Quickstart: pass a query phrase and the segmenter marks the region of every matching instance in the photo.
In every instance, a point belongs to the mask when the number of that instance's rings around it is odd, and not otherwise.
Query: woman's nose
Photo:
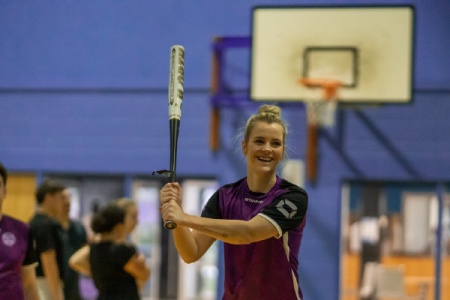
[[[261,149],[261,151],[266,152],[270,152],[271,150],[270,145],[266,144],[264,144]]]

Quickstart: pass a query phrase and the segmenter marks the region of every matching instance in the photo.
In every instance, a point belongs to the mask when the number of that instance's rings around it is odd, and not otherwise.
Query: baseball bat
[[[169,89],[168,93],[169,99],[169,111],[170,133],[170,165],[169,182],[175,182],[176,180],[177,143],[178,139],[181,115],[184,87],[184,48],[179,45],[171,46],[170,65],[170,70]],[[174,221],[167,220],[164,224],[164,228],[171,230],[177,227],[177,225]]]

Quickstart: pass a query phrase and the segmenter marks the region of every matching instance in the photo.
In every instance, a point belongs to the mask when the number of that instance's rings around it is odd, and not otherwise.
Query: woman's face
[[[125,230],[127,235],[131,233],[134,229],[136,226],[138,222],[138,213],[136,205],[132,205],[127,208],[125,218],[124,224],[125,226]]]
[[[283,140],[283,129],[281,125],[276,123],[269,124],[265,122],[257,122],[250,133],[248,144],[243,141],[242,146],[243,154],[247,156],[247,164],[249,171],[256,172],[271,172],[275,173],[277,164],[283,157],[285,148]]]

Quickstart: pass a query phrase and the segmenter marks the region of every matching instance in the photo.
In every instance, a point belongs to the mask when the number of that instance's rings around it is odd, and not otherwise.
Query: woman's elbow
[[[69,267],[76,271],[78,271],[78,266],[79,266],[76,260],[72,258],[69,259]]]
[[[180,255],[180,256],[185,263],[188,264],[194,263],[198,261],[199,259],[199,257],[190,256],[184,255]]]

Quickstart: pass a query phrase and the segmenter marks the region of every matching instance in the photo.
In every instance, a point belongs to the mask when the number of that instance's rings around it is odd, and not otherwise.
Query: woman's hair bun
[[[281,110],[278,106],[270,105],[262,105],[258,110],[258,115],[274,115],[275,117],[280,119],[281,117]]]
[[[92,230],[96,233],[105,233],[109,232],[118,224],[124,222],[125,214],[124,209],[115,204],[110,204],[104,208],[99,211],[92,219],[91,224]]]

